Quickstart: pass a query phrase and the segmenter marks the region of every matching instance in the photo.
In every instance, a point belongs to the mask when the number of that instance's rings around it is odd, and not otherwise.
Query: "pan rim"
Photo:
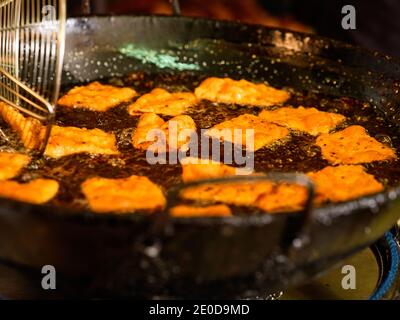
[[[96,222],[100,223],[107,222],[118,224],[146,222],[154,221],[166,216],[171,223],[179,225],[194,225],[203,226],[212,225],[237,226],[259,226],[271,224],[277,219],[282,219],[302,215],[301,211],[289,212],[266,213],[251,215],[238,215],[226,217],[217,216],[213,217],[173,217],[166,213],[168,208],[160,212],[148,213],[137,212],[121,213],[110,212],[104,213],[97,213],[89,209],[74,209],[55,205],[45,204],[33,204],[6,198],[0,196],[0,215],[6,206],[15,208],[14,213],[26,211],[30,211],[48,218],[59,218],[73,221],[77,220],[84,223],[89,223]],[[396,200],[400,195],[400,186],[391,188],[381,192],[339,203],[331,203],[316,207],[312,207],[310,218],[324,224],[329,224],[333,219],[350,214],[356,210],[372,209],[374,215],[379,208],[388,202]]]
[[[298,35],[304,37],[311,37],[316,40],[320,40],[345,48],[352,48],[379,59],[379,58],[396,63],[400,66],[400,57],[398,57],[375,50],[366,48],[355,44],[347,43],[343,41],[316,34],[309,33],[282,28],[272,27],[253,23],[241,22],[237,20],[217,19],[192,16],[179,16],[164,14],[93,14],[95,15],[85,16],[79,15],[67,18],[67,22],[77,20],[87,20],[92,18],[101,19],[126,18],[141,18],[173,20],[190,20],[202,22],[229,25],[241,27],[247,27],[255,30],[260,29],[273,32],[276,31]]]

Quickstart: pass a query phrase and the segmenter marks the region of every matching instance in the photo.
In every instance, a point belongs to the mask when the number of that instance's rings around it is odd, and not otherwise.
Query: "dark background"
[[[239,20],[244,22],[261,24],[276,27],[281,27],[304,32],[311,32],[357,44],[367,48],[377,50],[400,57],[400,0],[350,0],[346,1],[340,0],[180,0],[183,15],[208,17],[220,19]],[[112,13],[118,14],[125,13],[149,13],[168,14],[172,13],[170,4],[168,0],[91,0],[91,13],[97,14]],[[357,30],[343,30],[341,26],[342,15],[341,10],[343,6],[349,4],[355,6],[357,14]],[[70,15],[80,15],[82,11],[82,0],[68,0]]]

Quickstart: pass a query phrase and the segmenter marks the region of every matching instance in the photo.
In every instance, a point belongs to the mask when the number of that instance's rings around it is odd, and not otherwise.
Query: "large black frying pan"
[[[132,214],[127,216],[99,215],[88,212],[73,212],[49,206],[36,206],[5,200],[0,200],[0,257],[15,264],[38,269],[44,265],[54,265],[61,279],[77,280],[89,295],[101,295],[147,297],[261,297],[275,291],[307,281],[347,256],[375,241],[400,218],[400,186],[378,194],[339,204],[309,209],[297,214],[265,215],[246,217],[169,219],[165,214],[146,216]],[[273,87],[289,86],[299,90],[312,90],[339,97],[347,96],[371,103],[395,125],[399,125],[400,87],[400,62],[388,57],[320,37],[230,22],[174,17],[134,16],[106,16],[68,19],[63,84],[68,85],[106,77],[123,75],[136,70],[155,72],[190,70],[195,73],[269,82]]]

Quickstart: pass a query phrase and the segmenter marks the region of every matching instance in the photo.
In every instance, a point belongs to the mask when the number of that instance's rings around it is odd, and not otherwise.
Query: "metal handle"
[[[54,119],[55,107],[58,97],[60,86],[64,52],[66,9],[66,0],[0,0],[0,39],[2,44],[0,48],[0,99],[6,103],[6,110],[9,106],[13,112],[2,112],[2,117],[18,135],[27,149],[41,155],[45,149]],[[43,122],[36,125],[28,125],[32,119],[26,120],[24,116]],[[45,130],[45,137],[42,136],[42,126]]]

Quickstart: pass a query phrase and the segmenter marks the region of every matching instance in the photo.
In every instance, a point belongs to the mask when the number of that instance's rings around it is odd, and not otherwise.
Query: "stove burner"
[[[384,237],[385,241],[384,246],[385,256],[377,256],[378,262],[380,257],[382,262],[384,263],[380,264],[381,272],[380,282],[375,291],[370,297],[369,300],[380,300],[386,296],[390,291],[395,284],[399,269],[400,257],[399,244],[396,239],[392,232],[387,232]],[[376,252],[381,255],[382,251],[377,248]],[[376,243],[374,246],[378,246]]]

